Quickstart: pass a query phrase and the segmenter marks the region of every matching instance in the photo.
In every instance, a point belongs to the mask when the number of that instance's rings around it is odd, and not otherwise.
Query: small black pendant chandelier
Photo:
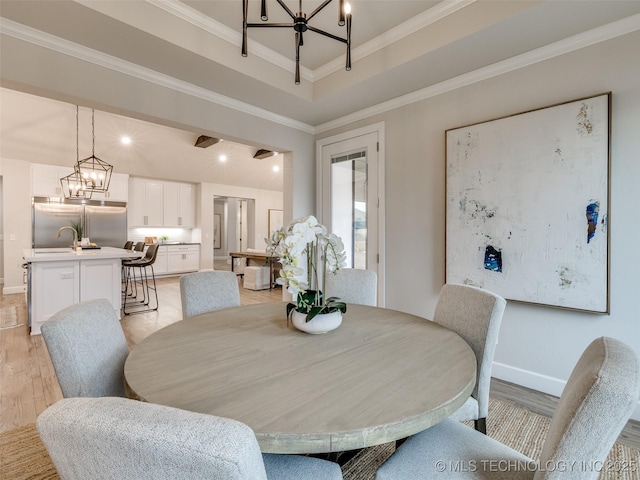
[[[309,30],[338,41],[345,43],[347,47],[346,58],[346,71],[351,70],[351,31],[352,19],[350,5],[344,0],[339,0],[338,23],[339,26],[346,26],[347,34],[346,38],[339,37],[323,30],[311,26],[308,22],[320,11],[333,0],[326,0],[308,16],[302,12],[302,0],[299,0],[299,4],[298,13],[293,13],[282,0],[277,0],[278,4],[286,11],[294,23],[248,23],[248,0],[243,0],[243,25],[242,56],[247,57],[247,28],[252,27],[256,27],[293,28],[295,32],[296,59],[295,84],[300,84],[300,68],[299,64],[300,54],[300,47],[303,46],[303,33]],[[261,0],[261,18],[262,22],[266,22],[268,18],[266,4],[266,0]]]

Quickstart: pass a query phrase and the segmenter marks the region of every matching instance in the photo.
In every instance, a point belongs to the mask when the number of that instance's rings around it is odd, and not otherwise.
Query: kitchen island
[[[118,248],[106,247],[76,251],[70,248],[38,248],[24,250],[23,257],[28,270],[27,301],[30,331],[31,335],[40,334],[40,326],[55,313],[72,304],[97,298],[105,298],[110,301],[116,314],[120,318],[121,302],[121,260],[127,258],[138,258],[142,253]]]

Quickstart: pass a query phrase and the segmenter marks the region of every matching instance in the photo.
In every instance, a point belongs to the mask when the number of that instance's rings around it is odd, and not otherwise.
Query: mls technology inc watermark
[[[635,461],[574,461],[570,462],[560,461],[554,462],[550,461],[542,463],[535,461],[484,460],[439,461],[434,464],[437,471],[442,472],[474,472],[478,471],[491,472],[519,472],[526,471],[530,472],[543,471],[551,472],[555,471],[562,472],[638,472],[639,464]]]

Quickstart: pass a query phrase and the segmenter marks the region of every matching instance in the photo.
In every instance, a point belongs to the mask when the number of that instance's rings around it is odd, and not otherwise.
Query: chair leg
[[[158,297],[154,269],[152,264],[148,264],[146,265],[136,266],[140,270],[139,275],[140,279],[136,280],[135,270],[133,267],[134,272],[133,277],[134,277],[133,284],[140,283],[140,288],[142,299],[138,301],[137,286],[136,287],[136,296],[132,298],[136,301],[129,301],[125,298],[122,310],[125,315],[129,315],[158,310]],[[152,305],[151,300],[151,294],[150,290],[154,290],[155,302],[155,306]],[[146,268],[151,268],[151,278],[150,278]],[[150,283],[150,279],[153,284],[152,287]]]
[[[480,432],[486,435],[486,417],[482,418],[480,418],[476,420],[474,420],[475,429]]]

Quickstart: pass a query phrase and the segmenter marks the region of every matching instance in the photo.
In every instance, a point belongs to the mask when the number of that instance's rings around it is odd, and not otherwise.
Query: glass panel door
[[[332,197],[331,208],[331,231],[342,238],[345,245],[347,256],[347,266],[351,268],[367,269],[367,153],[365,149],[354,153],[337,155],[331,157],[331,193]]]
[[[342,238],[346,248],[348,267],[376,271],[378,290],[377,295],[379,307],[385,305],[384,293],[385,289],[384,228],[384,123],[379,123],[323,139],[317,141],[317,202],[318,218],[329,230]]]

